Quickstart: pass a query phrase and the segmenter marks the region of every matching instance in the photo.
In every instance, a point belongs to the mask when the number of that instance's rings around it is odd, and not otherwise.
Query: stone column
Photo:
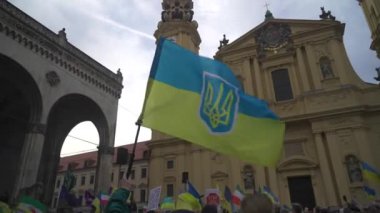
[[[349,183],[347,182],[346,173],[344,166],[343,161],[341,154],[341,151],[338,145],[339,141],[335,133],[336,132],[329,132],[326,134],[327,138],[327,144],[329,152],[330,153],[328,153],[331,159],[333,168],[332,168],[335,175],[337,185],[338,189],[338,205],[342,205],[344,202],[342,199],[343,194],[344,196],[345,194],[350,201],[351,198],[348,186]]]
[[[315,58],[315,55],[311,46],[310,45],[306,45],[305,48],[306,50],[307,60],[309,64],[312,77],[312,80],[314,84],[315,89],[321,89],[321,83],[320,70],[318,66],[317,68],[317,62]]]
[[[28,131],[25,137],[25,139],[20,157],[21,158],[20,163],[18,174],[16,178],[15,185],[12,196],[14,199],[17,195],[19,190],[26,187],[29,187],[36,183],[43,147],[45,137],[46,125],[38,123],[30,123],[28,129]]]
[[[96,180],[95,189],[96,193],[97,193],[101,191],[108,191],[109,187],[110,187],[111,181],[112,166],[114,151],[114,147],[106,145],[99,145],[98,150],[98,164],[96,174]],[[114,178],[120,178],[116,176],[115,176]]]
[[[334,205],[338,205],[336,192],[335,192],[332,179],[327,157],[326,149],[325,149],[322,138],[321,133],[314,133],[314,138],[317,150],[321,173],[322,178],[324,187],[323,191],[324,193],[324,202],[325,206]]]
[[[258,61],[258,60],[255,56],[254,61],[254,71],[255,81],[256,85],[255,86],[257,89],[257,97],[264,99],[264,92],[262,82],[263,80],[261,74],[260,67]]]
[[[256,188],[258,191],[259,187],[261,187],[265,185],[266,185],[265,177],[265,173],[264,168],[263,166],[256,166],[255,169]]]
[[[252,76],[251,71],[249,58],[245,58],[243,62],[243,71],[246,83],[245,84],[245,92],[248,94],[253,96],[254,94],[253,85],[254,85],[252,81]]]
[[[269,185],[271,186],[269,186],[272,192],[277,196],[279,196],[280,195],[279,190],[277,177],[276,168],[272,167],[268,167],[269,181]]]
[[[299,73],[302,81],[301,84],[303,88],[303,92],[309,91],[310,89],[309,80],[308,82],[307,74],[306,65],[305,67],[304,59],[302,55],[302,52],[300,47],[299,46],[296,50],[297,61],[298,63]]]

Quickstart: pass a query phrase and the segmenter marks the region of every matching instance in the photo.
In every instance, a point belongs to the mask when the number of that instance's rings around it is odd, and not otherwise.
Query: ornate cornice
[[[63,37],[53,32],[26,14],[22,11],[6,1],[0,1],[0,33],[4,33],[8,37],[17,42],[25,48],[44,58],[58,65],[63,69],[75,75],[90,84],[98,88],[104,92],[116,98],[120,98],[123,86],[122,83],[123,78],[120,72],[116,74],[111,71],[87,55],[71,44]]]

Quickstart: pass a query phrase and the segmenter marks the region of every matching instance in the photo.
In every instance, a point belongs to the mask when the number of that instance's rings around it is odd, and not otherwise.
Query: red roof
[[[75,155],[65,157],[61,157],[60,160],[58,171],[60,172],[68,170],[67,169],[69,164],[75,164],[74,170],[86,168],[89,168],[96,167],[97,157],[97,151],[92,151],[94,152],[91,152]],[[145,157],[144,159],[144,151],[148,151],[147,142],[147,141],[143,142],[138,142],[136,147],[135,156],[135,160],[139,160],[146,159]],[[113,163],[116,163],[117,152],[117,148],[122,147],[128,149],[128,152],[131,153],[133,149],[133,144],[128,144],[122,146],[116,147],[114,148]],[[86,167],[86,163],[87,161],[87,165]]]

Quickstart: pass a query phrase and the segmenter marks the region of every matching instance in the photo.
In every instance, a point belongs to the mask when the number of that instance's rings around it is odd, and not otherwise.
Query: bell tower
[[[157,40],[161,37],[165,37],[170,39],[174,41],[178,44],[196,53],[200,52],[199,51],[199,46],[201,42],[200,36],[197,30],[198,26],[197,22],[193,20],[193,0],[163,0],[162,5],[161,21],[158,23],[158,27],[154,34],[154,35]]]
[[[161,21],[158,23],[158,27],[154,34],[157,41],[160,37],[164,37],[170,39],[180,45],[198,54],[199,52],[199,46],[201,42],[200,36],[197,30],[198,26],[197,22],[193,20],[193,0],[163,0],[162,4]],[[152,139],[156,140],[172,138],[172,137],[164,134],[157,131],[152,130]]]

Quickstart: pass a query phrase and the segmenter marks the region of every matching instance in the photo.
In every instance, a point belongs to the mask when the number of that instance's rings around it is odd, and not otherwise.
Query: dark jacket
[[[131,212],[127,203],[127,200],[129,196],[130,192],[130,191],[127,190],[122,188],[120,188],[116,190],[111,196],[107,206],[105,210],[106,213],[129,213]]]

